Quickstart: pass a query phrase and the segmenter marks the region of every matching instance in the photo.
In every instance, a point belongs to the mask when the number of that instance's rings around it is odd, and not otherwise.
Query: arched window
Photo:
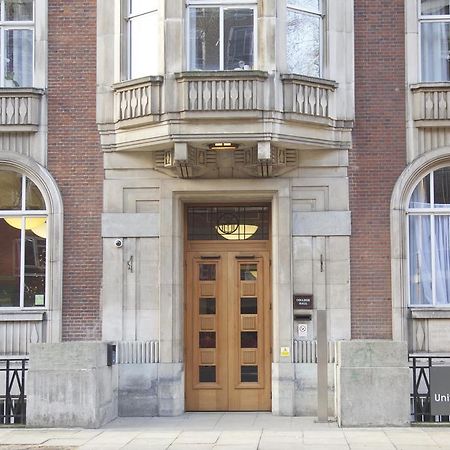
[[[46,277],[47,255],[47,222],[48,214],[43,196],[39,189],[30,178],[17,172],[10,170],[0,169],[0,308],[41,308],[46,306]]]
[[[420,180],[412,193],[407,211],[408,216],[409,280],[409,302],[411,306],[450,306],[450,167],[444,167],[433,171]]]

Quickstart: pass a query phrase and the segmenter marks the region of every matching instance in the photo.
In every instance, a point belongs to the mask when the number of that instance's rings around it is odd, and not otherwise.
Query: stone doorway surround
[[[160,273],[161,277],[160,288],[160,298],[165,299],[160,306],[160,363],[177,364],[183,362],[184,330],[183,306],[184,302],[184,274],[183,270],[184,240],[184,205],[188,203],[261,202],[271,203],[272,280],[272,316],[273,320],[272,339],[273,353],[272,372],[276,371],[276,366],[284,363],[291,364],[291,356],[280,356],[279,347],[291,347],[292,339],[292,326],[284,326],[292,322],[292,260],[291,256],[292,250],[290,179],[216,180],[181,180],[177,179],[161,181],[160,213]],[[273,403],[272,410],[275,414],[279,413],[278,408],[279,389],[277,385],[277,377],[272,380]]]

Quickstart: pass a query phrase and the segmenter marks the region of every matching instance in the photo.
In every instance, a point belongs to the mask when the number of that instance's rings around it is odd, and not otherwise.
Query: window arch
[[[410,198],[407,209],[408,265],[408,277],[409,305],[414,306],[450,306],[450,166],[445,166],[431,171],[422,178],[415,186]]]
[[[18,172],[4,168],[0,168],[0,245],[2,249],[0,256],[0,308],[16,308],[45,307],[46,291],[47,251],[47,227],[48,213],[43,196],[36,184],[28,177]]]

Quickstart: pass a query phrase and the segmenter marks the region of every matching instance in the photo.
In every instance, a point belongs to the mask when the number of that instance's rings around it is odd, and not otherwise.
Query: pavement
[[[289,450],[293,449],[306,450],[359,450],[408,449],[412,450],[433,449],[450,449],[450,426],[390,428],[339,428],[335,422],[318,423],[312,417],[286,417],[274,416],[270,413],[187,413],[178,417],[164,418],[160,417],[148,418],[119,418],[99,429],[89,429],[71,428],[59,429],[0,427],[0,450],[47,449],[96,449],[113,450],[117,449],[186,450]]]

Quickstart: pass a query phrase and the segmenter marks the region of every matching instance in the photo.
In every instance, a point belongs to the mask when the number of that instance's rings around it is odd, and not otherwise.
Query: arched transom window
[[[409,299],[411,306],[450,306],[450,167],[445,167],[433,171],[423,178],[417,185],[412,194],[408,208],[409,270]]]
[[[29,308],[44,307],[46,303],[47,212],[44,199],[38,187],[27,177],[17,172],[0,169],[0,308]]]

